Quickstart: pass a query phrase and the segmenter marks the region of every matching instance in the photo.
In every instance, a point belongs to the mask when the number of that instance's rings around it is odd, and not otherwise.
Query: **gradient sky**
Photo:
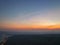
[[[60,28],[60,0],[0,0],[0,28],[45,28],[43,29],[48,28]]]

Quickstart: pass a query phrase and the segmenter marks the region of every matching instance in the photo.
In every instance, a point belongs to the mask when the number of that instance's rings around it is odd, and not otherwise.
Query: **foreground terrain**
[[[26,35],[15,35],[11,37],[9,37],[7,43],[6,41],[6,45],[60,45],[60,34],[47,34],[35,35],[36,34],[32,35],[33,34],[29,35],[25,34]]]

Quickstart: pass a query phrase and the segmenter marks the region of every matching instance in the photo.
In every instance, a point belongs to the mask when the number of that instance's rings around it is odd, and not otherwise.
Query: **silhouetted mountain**
[[[6,44],[7,45],[60,45],[60,34],[43,34],[39,35],[17,35],[10,37],[9,38]]]

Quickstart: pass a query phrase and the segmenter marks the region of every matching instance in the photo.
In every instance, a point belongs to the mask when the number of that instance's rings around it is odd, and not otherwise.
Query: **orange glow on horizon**
[[[44,25],[2,25],[0,28],[4,28],[11,29],[60,29],[60,25],[52,25],[48,26]]]

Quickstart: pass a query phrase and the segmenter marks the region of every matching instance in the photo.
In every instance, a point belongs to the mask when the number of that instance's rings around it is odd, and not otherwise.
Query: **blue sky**
[[[22,24],[28,24],[28,25],[32,24],[36,25],[34,24],[38,25],[42,25],[40,24],[45,25],[49,25],[60,24],[60,0],[0,0],[0,19],[2,23],[2,25],[5,24],[6,24],[6,25],[11,23]]]

